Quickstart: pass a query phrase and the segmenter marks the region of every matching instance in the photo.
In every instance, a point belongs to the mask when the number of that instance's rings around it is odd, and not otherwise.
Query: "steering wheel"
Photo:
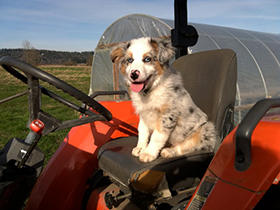
[[[88,106],[92,108],[100,114],[97,117],[97,114],[73,103],[69,101],[47,89],[39,85],[42,93],[75,110],[87,115],[92,116],[92,117],[85,117],[91,119],[84,120],[85,116],[79,119],[75,119],[75,123],[70,124],[75,126],[87,123],[91,120],[92,121],[101,120],[105,120],[109,121],[112,119],[112,115],[109,110],[108,110],[103,106],[95,100],[79,90],[65,82],[50,74],[42,70],[31,65],[8,56],[0,58],[0,65],[7,71],[15,77],[23,82],[27,84],[32,84],[32,80],[38,81],[39,79],[46,82],[70,95]],[[14,68],[21,70],[26,76],[23,75],[18,71]],[[60,130],[68,127],[64,125]],[[33,103],[32,102],[29,98],[29,103]]]

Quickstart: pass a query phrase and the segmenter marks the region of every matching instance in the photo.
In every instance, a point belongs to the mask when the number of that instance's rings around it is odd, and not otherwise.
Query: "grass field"
[[[26,125],[29,116],[28,99],[27,94],[20,97],[4,103],[0,104],[0,149],[2,149],[6,142],[13,137],[17,137],[23,139],[25,139],[29,131]],[[87,94],[89,89],[91,68],[90,66],[60,67],[49,66],[39,68],[55,76],[77,88]],[[18,80],[5,71],[1,66],[0,68],[0,101],[13,95],[27,91],[27,85]],[[80,114],[44,95],[42,97],[42,110],[54,116],[62,121],[77,118]],[[43,150],[46,156],[46,162],[49,160],[69,131],[69,129],[55,132],[41,138],[40,142],[38,143],[38,147]],[[46,83],[40,81],[40,85],[41,85],[55,92],[78,105],[82,103],[67,94],[54,88]]]

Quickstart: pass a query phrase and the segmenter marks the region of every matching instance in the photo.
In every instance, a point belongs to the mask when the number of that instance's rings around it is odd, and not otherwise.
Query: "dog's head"
[[[143,90],[153,88],[157,83],[160,79],[169,64],[170,59],[174,56],[174,49],[171,45],[170,41],[162,39],[156,38],[141,38],[137,39],[134,39],[126,43],[123,43],[115,47],[111,52],[111,59],[113,63],[118,62],[120,66],[120,69],[125,78],[126,82],[130,87],[133,92],[140,92]]]

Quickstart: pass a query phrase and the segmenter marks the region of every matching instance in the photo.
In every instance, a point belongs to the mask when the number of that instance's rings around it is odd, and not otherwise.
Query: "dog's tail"
[[[201,128],[201,148],[199,148],[199,150],[214,151],[216,146],[217,143],[218,145],[219,139],[219,138],[216,131],[215,126],[213,123],[208,121],[208,122],[205,123]]]

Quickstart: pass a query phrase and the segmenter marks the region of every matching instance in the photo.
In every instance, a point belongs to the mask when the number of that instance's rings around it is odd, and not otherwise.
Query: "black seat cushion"
[[[143,163],[139,161],[137,157],[133,157],[131,154],[132,149],[136,146],[138,136],[130,136],[132,137],[119,138],[111,141],[103,145],[98,152],[99,163],[99,167],[117,182],[129,188],[132,187],[139,188],[135,190],[141,190],[146,189],[147,191],[151,190],[149,186],[143,186],[146,185],[152,185],[155,189],[164,175],[171,190],[175,190],[192,186],[193,183],[196,177],[201,177],[204,173],[211,160],[213,157],[213,153],[202,151],[174,158],[166,158],[158,157],[155,161],[148,163]],[[136,183],[139,181],[140,179],[140,183]]]

